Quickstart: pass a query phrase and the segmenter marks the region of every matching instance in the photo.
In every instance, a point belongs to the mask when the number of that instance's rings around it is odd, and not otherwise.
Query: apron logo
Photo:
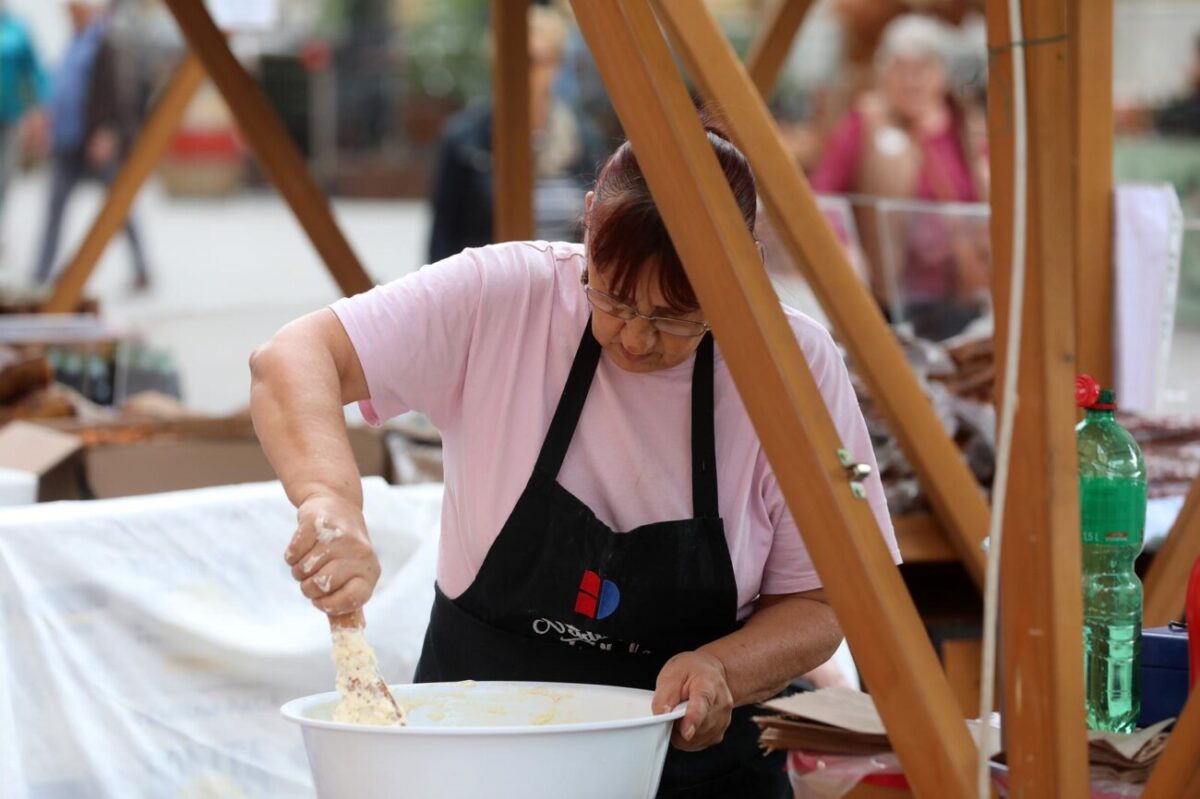
[[[602,580],[597,572],[590,570],[585,570],[580,585],[580,589],[575,602],[575,611],[589,618],[601,620],[611,616],[618,607],[620,600],[620,593],[616,584],[608,580]]]

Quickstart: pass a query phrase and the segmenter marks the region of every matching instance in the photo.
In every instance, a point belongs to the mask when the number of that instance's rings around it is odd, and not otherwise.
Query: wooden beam
[[[575,13],[673,241],[720,344],[722,352],[814,562],[866,678],[910,780],[920,797],[969,796],[976,750],[931,645],[867,503],[854,497],[837,454],[841,443],[818,388],[789,325],[696,114],[655,17],[644,0],[574,0]],[[707,17],[709,12],[699,3],[695,11]]]
[[[1113,0],[1069,0],[1068,6],[1071,95],[1074,119],[1074,223],[1077,246],[1075,255],[1078,371],[1092,375],[1104,386],[1113,385],[1114,369],[1112,325],[1114,281],[1113,258],[1113,163],[1114,122],[1113,99]]]
[[[1200,475],[1193,482],[1183,506],[1166,540],[1152,559],[1145,581],[1144,627],[1161,626],[1180,616],[1185,604],[1187,585],[1192,566],[1200,555]]]
[[[988,137],[990,222],[994,331],[996,411],[999,418],[999,398],[1003,395],[1004,373],[1003,365],[1006,361],[1011,279],[1014,186],[1013,177],[1013,54],[1008,17],[1008,0],[986,0],[986,24],[989,50],[987,127]]]
[[[942,643],[942,661],[949,682],[957,698],[964,717],[968,719],[975,719],[979,713],[981,686],[980,681],[981,674],[982,640],[977,638],[948,639]]]
[[[1070,223],[1073,206],[1071,158],[1074,145],[1070,117],[1061,112],[1071,104],[1068,64],[1068,37],[1063,0],[1026,0],[1024,7],[1024,45],[1013,57],[1025,57],[1028,92],[1028,237],[1018,405],[1001,560],[1001,603],[1005,728],[1013,795],[1032,798],[1086,797],[1088,786],[1083,689],[1081,561],[1073,396],[1074,358],[1074,228]],[[995,99],[991,113],[1013,124],[1011,87]]]
[[[781,239],[803,271],[869,390],[918,476],[954,548],[977,584],[982,584],[985,562],[982,544],[988,525],[989,512],[985,496],[956,446],[946,432],[866,285],[856,276],[845,251],[825,221],[811,188],[787,151],[767,107],[700,0],[660,0],[656,3],[676,50],[705,99],[723,112],[723,117],[740,149],[749,158],[762,197]]]
[[[1141,795],[1142,799],[1191,799],[1197,796],[1195,789],[1200,787],[1200,691],[1193,691],[1176,724],[1164,750],[1155,764],[1145,787]]]
[[[494,179],[493,184],[493,227],[495,241],[528,240],[535,237],[533,209],[533,174],[529,51],[528,46],[528,0],[491,0],[492,26],[495,48],[495,67],[493,72],[492,137]]]
[[[138,192],[160,159],[189,104],[205,77],[203,66],[195,56],[189,53],[178,66],[146,122],[108,190],[106,200],[77,252],[56,282],[53,292],[40,310],[50,313],[69,313],[77,308],[85,286],[102,254],[114,235],[124,224]]]
[[[905,564],[932,562],[944,562],[958,560],[957,554],[949,542],[947,535],[935,516],[926,513],[892,516],[894,532]]]
[[[760,27],[746,57],[746,70],[763,100],[769,100],[797,33],[811,5],[813,0],[777,0]]]
[[[285,199],[343,293],[351,295],[368,290],[374,286],[334,218],[327,200],[311,177],[302,157],[280,119],[257,84],[232,54],[223,35],[216,26],[201,0],[164,0],[184,35],[191,49],[203,63],[207,72],[220,91],[268,177]]]

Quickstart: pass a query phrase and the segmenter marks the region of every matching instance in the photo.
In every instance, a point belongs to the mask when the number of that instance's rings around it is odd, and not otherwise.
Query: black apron
[[[645,525],[626,533],[613,533],[585,504],[557,483],[557,477],[581,414],[601,353],[589,320],[532,476],[468,590],[452,601],[438,588],[414,681],[506,680],[592,683],[654,690],[659,671],[672,655],[697,648],[737,630],[737,586],[718,508],[713,412],[713,341],[708,333],[696,351],[692,390],[693,518]],[[751,706],[736,709],[722,743],[693,754],[670,747],[658,796],[682,799],[775,799],[791,795],[782,752],[763,757]]]

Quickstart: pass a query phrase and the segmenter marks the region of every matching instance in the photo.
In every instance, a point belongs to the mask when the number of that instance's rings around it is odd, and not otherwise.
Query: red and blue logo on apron
[[[585,570],[580,584],[580,589],[575,602],[575,611],[580,614],[593,619],[604,619],[612,615],[618,607],[620,600],[620,593],[616,584],[608,580],[603,580],[597,572],[590,570]]]

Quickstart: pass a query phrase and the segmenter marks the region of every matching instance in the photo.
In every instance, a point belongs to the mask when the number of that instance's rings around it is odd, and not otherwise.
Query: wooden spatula
[[[377,657],[364,636],[365,621],[361,610],[350,614],[329,616],[333,646],[333,657],[337,670],[337,688],[342,698],[334,714],[334,720],[354,723],[397,726],[405,724],[405,713],[396,701],[378,671]]]

